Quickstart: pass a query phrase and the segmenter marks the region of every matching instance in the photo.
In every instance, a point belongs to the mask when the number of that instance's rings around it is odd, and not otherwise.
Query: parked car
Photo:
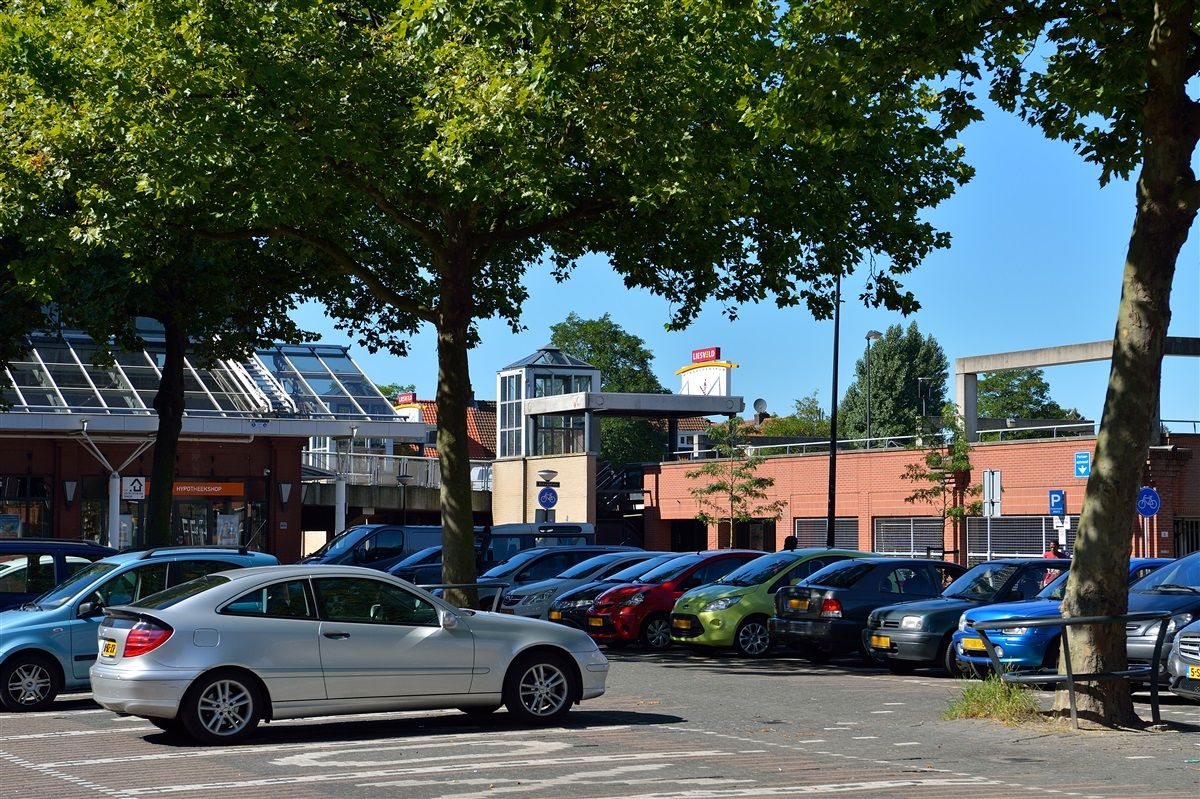
[[[1060,573],[1071,566],[1067,559],[1024,559],[1012,558],[985,562],[977,565],[948,586],[939,597],[928,600],[884,606],[870,613],[863,635],[864,647],[894,673],[906,673],[921,665],[943,666],[952,676],[960,674],[951,638],[961,615],[967,609],[1001,601],[1014,601],[1033,598],[1046,583],[1050,572]]]
[[[991,662],[984,649],[983,641],[974,631],[974,625],[979,622],[1058,615],[1069,572],[1064,572],[1031,600],[990,605],[969,609],[961,615],[957,631],[953,637],[953,649],[960,663],[965,665],[979,677],[991,672]],[[1008,670],[1057,669],[1061,626],[996,629],[988,633],[989,639],[1000,648],[998,655],[1000,661]],[[1165,558],[1134,558],[1130,560],[1129,581],[1133,583],[1173,561]]]
[[[1171,651],[1176,632],[1200,618],[1200,552],[1195,552],[1176,560],[1141,579],[1130,587],[1128,609],[1130,613],[1148,611],[1169,611],[1172,615],[1168,622],[1164,644],[1164,655]],[[1160,622],[1155,621],[1126,623],[1127,660],[1130,666],[1147,665],[1151,662]],[[1160,682],[1167,682],[1170,676],[1167,670],[1168,657],[1164,657],[1159,676]]]
[[[1200,621],[1196,621],[1180,630],[1173,641],[1168,655],[1168,667],[1171,678],[1169,686],[1172,692],[1182,697],[1200,702]]]
[[[78,570],[97,560],[116,554],[118,550],[89,541],[47,538],[20,538],[0,540],[0,611],[19,606],[61,583]]]
[[[426,547],[405,557],[385,570],[390,574],[415,584],[430,582],[440,582],[442,555],[443,546],[439,545]],[[426,580],[425,577],[435,577],[431,580]]]
[[[657,554],[651,553],[651,557],[644,561],[627,566],[623,569],[607,577],[590,582],[560,594],[552,601],[546,617],[551,621],[584,630],[587,626],[587,613],[597,597],[614,587],[635,581],[666,563],[684,555],[680,553],[669,553]]]
[[[686,591],[712,583],[744,564],[763,556],[760,550],[711,550],[683,555],[645,574],[632,583],[616,586],[598,596],[587,612],[587,632],[598,641],[619,646],[638,641],[648,649],[665,649],[671,645],[670,613],[680,595]]]
[[[604,553],[577,563],[555,577],[521,586],[505,592],[501,600],[501,612],[536,618],[547,618],[551,603],[559,594],[587,583],[604,578],[647,560],[661,553],[642,551]]]
[[[0,702],[9,711],[31,711],[45,708],[63,691],[88,689],[88,669],[97,657],[97,628],[106,607],[128,603],[204,575],[233,568],[276,564],[275,556],[237,548],[215,547],[167,547],[118,554],[87,565],[58,586],[17,609],[0,612]]]
[[[583,561],[605,553],[642,551],[631,547],[607,545],[592,545],[588,546],[566,546],[540,547],[521,551],[479,576],[479,583],[501,584],[503,592],[560,575],[569,568]],[[491,609],[497,589],[490,587],[478,589],[480,609]]]
[[[870,554],[851,550],[835,550],[824,548],[803,548],[764,555],[743,565],[709,585],[687,591],[676,602],[671,614],[671,637],[674,642],[708,648],[732,648],[745,657],[757,657],[766,654],[774,644],[769,625],[775,592],[781,588],[798,581],[835,562]]]
[[[880,607],[939,596],[946,586],[964,574],[966,569],[959,564],[938,560],[873,557],[841,561],[825,567],[796,585],[782,588],[775,594],[774,614],[770,619],[770,630],[776,639],[799,649],[801,655],[811,660],[821,661],[836,655],[857,651],[869,658],[871,654],[863,641],[862,631],[866,628],[869,614]]]
[[[592,525],[560,523],[512,524],[498,526],[489,534],[485,526],[475,527],[476,568],[481,574],[519,552],[535,547],[578,546],[595,544]],[[442,582],[442,548],[441,544],[424,548],[406,557],[384,570],[417,585],[434,585]]]
[[[574,703],[602,695],[609,663],[592,640],[579,631],[534,620],[454,608],[429,593],[379,571],[353,567],[299,565],[221,572],[122,607],[111,607],[99,629],[102,651],[91,672],[94,699],[108,710],[144,717],[164,730],[181,731],[206,744],[230,744],[249,736],[261,720],[406,709],[458,708],[472,715],[489,714],[503,705],[522,722],[549,723],[561,719]]]

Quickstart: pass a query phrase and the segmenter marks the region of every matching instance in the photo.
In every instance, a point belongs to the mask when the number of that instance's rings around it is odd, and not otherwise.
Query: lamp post
[[[828,493],[826,547],[833,548],[835,544],[836,461],[837,437],[838,368],[840,312],[840,297],[841,275],[840,269],[835,278],[835,292],[833,316],[834,327],[833,334],[833,356],[830,425],[830,444],[828,478]]]
[[[408,474],[399,474],[397,477],[397,483],[401,488],[402,510],[402,526],[407,527],[407,516],[406,493],[407,486],[413,481],[414,477]]]
[[[868,449],[872,447],[871,414],[871,371],[870,360],[871,342],[879,340],[883,335],[877,330],[869,330],[866,334],[866,422],[866,436],[867,440],[866,445]]]

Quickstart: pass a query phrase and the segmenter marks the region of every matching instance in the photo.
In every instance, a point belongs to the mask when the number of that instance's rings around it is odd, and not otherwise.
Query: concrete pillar
[[[338,475],[335,484],[335,535],[345,530],[346,526],[347,506],[347,498],[346,494],[347,486],[345,477],[342,475]]]
[[[120,511],[121,492],[120,487],[120,475],[114,471],[109,474],[108,491],[108,545],[116,549],[119,545]]]
[[[957,411],[963,421],[966,438],[970,443],[978,440],[977,373],[957,373],[955,380]]]

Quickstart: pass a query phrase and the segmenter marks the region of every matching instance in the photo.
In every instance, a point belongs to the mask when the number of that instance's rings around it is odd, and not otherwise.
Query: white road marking
[[[897,747],[904,746],[912,746],[921,745],[921,742],[901,742],[897,743],[892,744]]]
[[[877,739],[879,736],[856,736],[851,739],[854,740],[864,740]]]
[[[416,742],[396,741],[387,745],[356,749],[352,752],[332,751],[304,753],[271,760],[272,765],[290,767],[331,768],[367,768],[393,766],[402,763],[431,763],[489,756],[506,757],[512,756],[523,757],[544,756],[573,747],[570,742],[563,740],[548,741],[544,740],[522,741],[506,739],[472,741],[468,748],[460,741],[437,740]],[[447,756],[427,756],[422,754],[431,750],[453,751]],[[417,757],[407,757],[405,753],[417,753]],[[489,747],[494,750],[490,752],[480,750]],[[376,757],[362,757],[373,752]]]
[[[1134,760],[1151,759],[1155,759],[1155,756],[1147,755],[1142,756],[1126,756],[1126,759]]]
[[[744,788],[687,790],[641,794],[624,794],[599,797],[594,799],[739,799],[743,797],[764,797],[855,793],[873,797],[884,791],[906,788],[997,785],[1001,783],[977,777],[967,778],[940,778],[908,779],[830,783],[814,785],[758,786]]]
[[[870,711],[871,714],[891,714],[895,712],[890,710],[879,710],[875,711]]]
[[[904,702],[884,702],[883,705],[886,706],[901,706],[907,704]]]
[[[541,796],[561,795],[554,790],[573,785],[587,785],[638,784],[686,781],[691,786],[697,781],[674,779],[657,776],[653,779],[620,779],[622,774],[643,774],[663,768],[670,764],[647,764],[636,766],[618,766],[596,771],[578,772],[545,779],[504,780],[502,785],[494,780],[486,783],[483,790],[451,794],[441,794],[438,799],[484,799],[501,794],[532,793]],[[754,780],[708,779],[698,781],[709,786],[754,782]],[[391,782],[362,783],[357,787],[402,787]]]
[[[103,729],[62,731],[42,733],[35,733],[18,735],[0,736],[0,742],[45,739],[67,738],[98,735],[111,735],[115,732],[109,728]],[[151,726],[122,728],[121,732],[145,731],[158,731],[158,728]]]

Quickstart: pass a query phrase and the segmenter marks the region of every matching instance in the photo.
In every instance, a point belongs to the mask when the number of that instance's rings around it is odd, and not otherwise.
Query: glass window
[[[238,564],[217,560],[184,560],[173,563],[174,572],[171,578],[172,584],[177,584],[193,580],[214,573],[238,568]]]
[[[100,561],[78,571],[70,578],[37,599],[37,604],[46,609],[56,608],[70,601],[85,586],[91,583],[100,577],[119,568],[118,564]]]
[[[1154,593],[1197,592],[1200,588],[1200,553],[1193,553],[1159,569],[1139,581],[1131,590]]]
[[[856,584],[875,568],[873,564],[854,561],[845,561],[832,564],[815,572],[802,582],[803,585],[812,586],[825,586],[833,588],[849,588]]]
[[[197,595],[228,582],[227,577],[208,576],[188,581],[156,593],[133,604],[137,607],[158,610],[168,608],[187,598]]]
[[[399,556],[403,553],[404,537],[403,531],[398,529],[380,531],[366,540],[363,545],[364,560],[368,562]]]
[[[164,562],[144,565],[125,571],[101,585],[95,592],[104,606],[108,606],[128,604],[144,597],[157,593],[166,587],[168,564]]]
[[[54,556],[48,554],[26,553],[24,554],[7,554],[0,558],[0,593],[40,594],[54,587],[55,583]]]
[[[315,614],[303,579],[277,583],[256,589],[234,600],[225,606],[221,612],[236,615],[252,615],[279,618],[290,618],[313,619]]]
[[[434,625],[438,622],[436,608],[426,600],[404,589],[381,581],[359,578],[332,577],[314,579],[314,583],[317,589],[322,617],[331,621],[384,624],[417,625]]]
[[[950,597],[978,600],[992,600],[1008,580],[1014,575],[1018,568],[1018,564],[994,563],[984,563],[976,566],[946,588],[943,595]]]
[[[759,557],[752,561],[731,572],[721,580],[723,584],[745,586],[757,585],[763,583],[796,563],[799,559],[796,552],[785,551]]]

